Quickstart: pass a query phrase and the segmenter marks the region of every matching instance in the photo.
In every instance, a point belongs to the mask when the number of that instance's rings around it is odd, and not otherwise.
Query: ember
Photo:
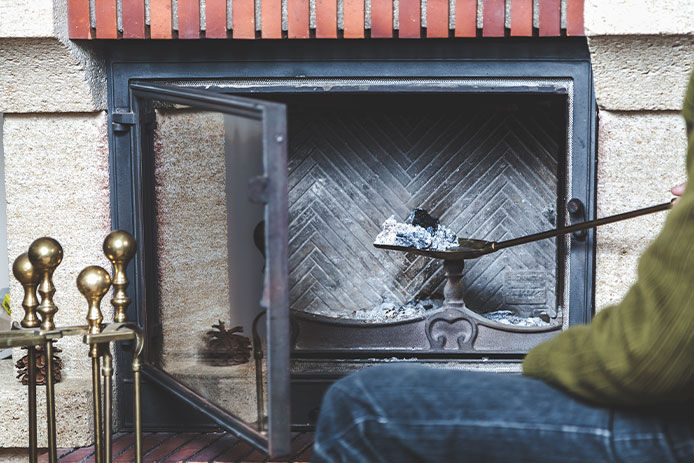
[[[434,251],[444,251],[450,248],[457,246],[457,238],[456,234],[447,228],[440,224],[438,218],[430,216],[425,210],[415,208],[408,218],[408,223],[399,223],[393,215],[382,224],[383,229],[376,238],[374,244],[410,247],[417,249],[428,249]]]

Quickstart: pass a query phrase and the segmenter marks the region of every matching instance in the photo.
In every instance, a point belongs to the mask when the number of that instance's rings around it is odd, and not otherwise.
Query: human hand
[[[683,183],[675,186],[671,188],[671,193],[676,197],[673,202],[675,204],[677,203],[682,195],[685,191],[687,183],[685,182]]]

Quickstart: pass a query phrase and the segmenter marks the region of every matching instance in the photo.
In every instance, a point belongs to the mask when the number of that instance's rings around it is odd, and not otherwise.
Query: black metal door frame
[[[322,92],[329,88],[295,85],[311,79],[343,82],[350,79],[363,82],[358,91],[388,92],[404,90],[397,84],[407,78],[416,80],[483,79],[492,82],[496,79],[559,79],[571,82],[568,90],[530,83],[513,87],[488,85],[482,88],[474,83],[441,89],[431,85],[409,86],[406,91],[561,93],[571,92],[573,123],[568,139],[573,155],[571,161],[571,193],[584,203],[586,220],[595,218],[596,165],[596,109],[589,55],[585,39],[450,40],[291,41],[242,41],[151,42],[113,43],[108,50],[108,105],[112,221],[113,227],[138,232],[143,226],[136,213],[143,180],[136,167],[141,161],[132,129],[136,116],[130,84],[134,82],[185,81],[187,86],[195,81],[202,87],[218,87],[221,80],[277,82],[275,86],[249,86],[244,89],[233,89],[235,93],[248,92],[248,96],[258,96],[263,92]],[[569,324],[588,323],[593,312],[594,294],[595,239],[592,230],[583,241],[572,241],[568,273],[570,277]],[[145,425],[151,429],[174,429],[207,428],[211,423],[193,409],[173,409],[165,392],[153,392],[154,385],[145,385],[144,394],[153,400],[144,403]],[[132,305],[129,319],[143,321],[138,315],[147,303],[146,249],[137,256],[130,272]],[[123,368],[119,377],[119,414],[123,428],[131,427],[128,399],[131,383]],[[289,393],[275,400],[289,401]],[[156,415],[158,420],[147,420]]]

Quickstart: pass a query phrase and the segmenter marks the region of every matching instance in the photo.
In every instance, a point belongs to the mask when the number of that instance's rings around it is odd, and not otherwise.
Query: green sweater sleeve
[[[536,347],[528,354],[523,364],[523,374],[541,379],[589,401],[601,404],[633,406],[646,406],[694,399],[694,184],[690,184],[679,202],[668,215],[664,228],[640,258],[636,283],[632,286],[621,303],[602,310],[589,325],[572,327],[551,340]],[[694,73],[685,100],[683,113],[689,127],[694,119]],[[694,136],[689,139],[687,159],[688,177],[694,176]]]

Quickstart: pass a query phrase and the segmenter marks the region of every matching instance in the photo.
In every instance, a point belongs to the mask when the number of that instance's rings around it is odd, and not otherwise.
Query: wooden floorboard
[[[267,462],[269,457],[233,435],[218,432],[216,433],[144,433],[143,440],[144,462],[149,463],[244,463]],[[134,461],[134,435],[127,433],[118,433],[112,437],[113,461],[119,463],[129,463]],[[309,462],[312,453],[313,441],[313,433],[295,433],[293,437],[291,462],[298,463]],[[94,463],[94,446],[74,449],[64,448],[58,449],[58,463]],[[48,461],[45,451],[40,457],[39,462]]]

